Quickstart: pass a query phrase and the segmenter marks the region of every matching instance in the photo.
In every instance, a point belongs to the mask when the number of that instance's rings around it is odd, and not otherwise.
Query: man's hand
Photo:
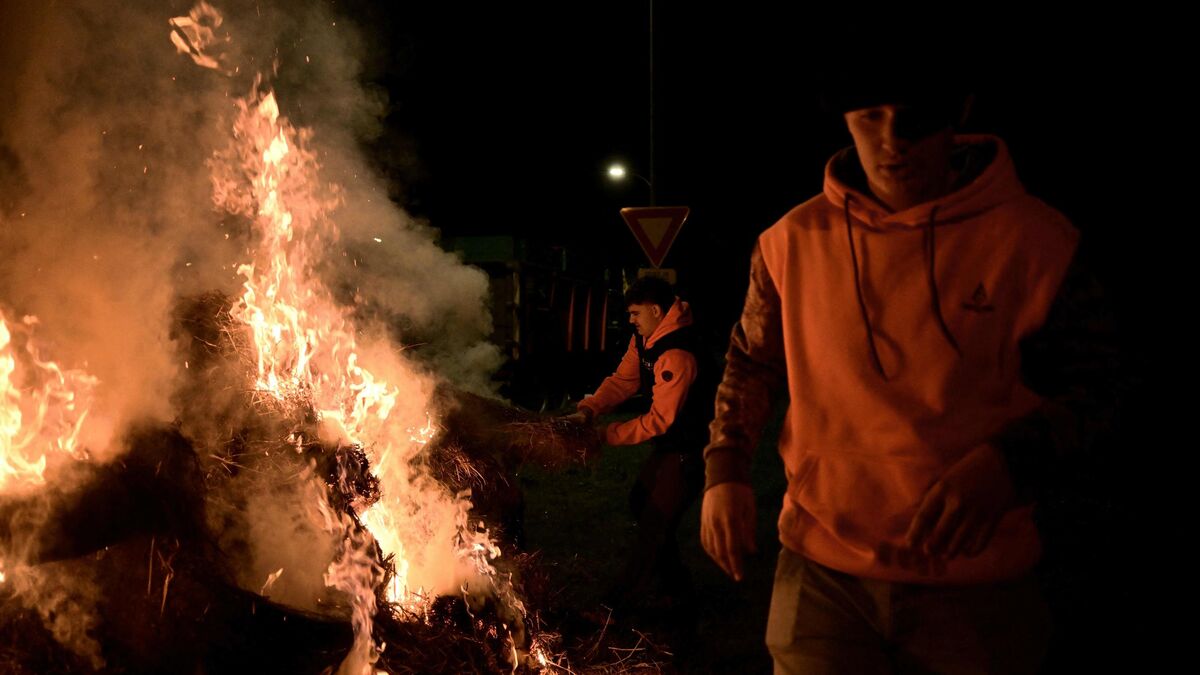
[[[562,419],[566,420],[572,423],[583,425],[587,425],[591,423],[593,418],[593,415],[591,410],[587,408],[579,408],[576,412],[569,415],[565,415]]]
[[[926,493],[904,539],[908,552],[917,558],[934,558],[946,561],[961,555],[972,557],[983,552],[1003,515],[1014,505],[1016,498],[1004,459],[998,450],[991,445],[983,444],[969,451],[946,472]]]
[[[742,558],[744,553],[756,552],[755,537],[756,516],[753,489],[747,484],[729,482],[716,485],[706,491],[703,498],[701,516],[701,541],[704,549],[721,568],[737,582],[743,579]]]
[[[607,428],[611,425],[607,423],[603,423],[594,425],[593,429],[600,445],[605,445],[607,437]]]

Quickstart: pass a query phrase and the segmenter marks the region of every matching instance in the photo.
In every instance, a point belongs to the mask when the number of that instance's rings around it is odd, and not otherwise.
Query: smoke
[[[360,150],[362,142],[377,137],[388,104],[386,93],[360,83],[362,63],[366,58],[367,42],[357,29],[314,6],[287,14],[286,47],[278,56],[297,67],[280,67],[274,83],[293,124],[314,129],[311,146],[317,152],[325,177],[342,187],[344,204],[333,216],[341,232],[344,254],[325,270],[330,287],[340,292],[341,300],[356,307],[359,317],[388,325],[396,342],[412,348],[408,356],[431,366],[441,376],[480,394],[491,389],[488,378],[501,363],[500,351],[485,341],[493,326],[486,303],[488,279],[481,271],[464,265],[434,244],[437,232],[388,201],[389,186]]]
[[[248,95],[255,75],[265,73],[277,91],[282,113],[298,126],[310,127],[323,178],[343,187],[344,201],[334,215],[343,237],[322,271],[343,302],[355,302],[360,317],[384,323],[402,346],[420,345],[408,354],[470,389],[486,389],[489,374],[498,364],[498,351],[484,342],[492,326],[486,306],[486,276],[436,247],[433,231],[388,200],[387,186],[359,149],[378,132],[387,95],[360,82],[365,40],[349,22],[329,13],[326,3],[221,2],[224,62],[231,65],[229,76],[197,67],[170,44],[168,18],[188,13],[191,2],[78,2],[4,4],[0,35],[4,67],[0,74],[0,303],[11,315],[36,314],[46,353],[72,367],[84,367],[102,381],[96,416],[107,418],[92,450],[103,453],[104,441],[139,416],[171,420],[170,396],[182,365],[168,335],[170,311],[177,298],[205,291],[237,292],[236,263],[246,260],[244,229],[214,213],[207,160],[228,139],[233,98]]]
[[[5,107],[0,123],[4,193],[0,239],[0,302],[14,314],[33,314],[40,319],[39,337],[45,354],[71,367],[84,368],[102,381],[90,428],[103,430],[87,440],[93,452],[104,454],[113,435],[138,416],[170,420],[167,402],[178,367],[169,342],[167,316],[176,295],[212,285],[231,286],[233,250],[214,225],[203,161],[208,149],[220,136],[221,90],[201,81],[154,46],[165,41],[164,19],[133,5],[99,6],[84,2],[43,5],[30,23],[6,18],[4,40],[21,34],[6,56]]]
[[[94,670],[99,671],[105,664],[100,644],[95,640],[93,633],[100,620],[96,610],[95,581],[89,568],[65,563],[50,563],[39,567],[21,569],[19,574],[12,575],[16,598],[37,614],[48,631],[58,643],[66,647],[80,657]]]
[[[360,81],[365,42],[359,29],[331,13],[327,3],[248,0],[213,3],[224,17],[214,48],[220,69],[200,68],[173,46],[168,18],[188,14],[193,1],[132,0],[118,4],[75,0],[36,4],[20,1],[0,4],[0,310],[8,317],[37,316],[41,353],[66,367],[84,370],[100,381],[81,443],[100,461],[122,453],[120,435],[137,421],[181,422],[183,432],[198,448],[217,445],[234,420],[235,395],[214,403],[207,420],[228,426],[202,428],[203,392],[182,410],[189,382],[188,345],[177,344],[179,307],[202,294],[231,298],[241,291],[237,265],[251,259],[249,226],[243,219],[214,211],[211,170],[214,154],[229,144],[236,99],[249,95],[261,76],[276,90],[282,115],[313,132],[307,141],[321,167],[321,180],[339,185],[341,199],[332,216],[341,233],[318,270],[338,301],[352,308],[365,343],[387,363],[402,358],[418,392],[404,402],[405,416],[419,418],[432,390],[421,370],[476,391],[486,391],[500,355],[485,339],[491,330],[486,276],[437,247],[435,231],[388,200],[388,186],[360,149],[378,133],[388,96]],[[282,498],[253,490],[244,494],[245,504],[281,527],[240,530],[255,548],[242,585],[256,589],[277,569],[277,561],[261,552],[297,548],[287,561],[307,559],[312,570],[288,569],[273,582],[274,597],[297,602],[315,595],[311,580],[334,543],[312,533],[302,514],[300,487],[291,486]],[[312,541],[311,548],[286,546],[298,540]]]

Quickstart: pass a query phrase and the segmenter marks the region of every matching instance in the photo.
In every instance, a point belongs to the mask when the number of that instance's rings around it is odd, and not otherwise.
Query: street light
[[[655,206],[655,189],[652,181],[641,175],[627,170],[622,164],[618,163],[611,164],[607,171],[609,177],[615,181],[622,181],[628,176],[632,176],[639,179],[647,185],[650,191],[650,205]]]

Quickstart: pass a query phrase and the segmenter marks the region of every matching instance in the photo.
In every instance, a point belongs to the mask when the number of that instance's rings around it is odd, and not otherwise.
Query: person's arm
[[[906,544],[915,551],[948,559],[961,555],[977,555],[985,549],[1002,515],[1016,504],[1033,502],[1055,471],[1094,443],[1113,424],[1118,400],[1117,374],[1119,365],[1115,323],[1096,279],[1075,256],[1043,326],[1021,342],[1023,382],[1044,400],[1034,411],[1008,424],[991,441],[971,450],[928,490],[909,529]]]
[[[640,386],[640,366],[635,337],[633,337],[615,373],[604,380],[594,394],[584,398],[576,408],[585,416],[584,422],[590,423],[598,416],[611,410],[637,393]]]
[[[1031,390],[1043,397],[1041,405],[1031,413],[1007,425],[992,441],[1004,456],[1019,500],[1029,502],[1040,494],[1055,471],[1076,458],[1112,429],[1118,407],[1119,351],[1116,323],[1099,281],[1077,254],[1069,269],[1045,324],[1021,344],[1023,381]]]
[[[631,445],[641,443],[665,433],[673,423],[686,401],[689,389],[697,374],[696,360],[693,354],[679,349],[670,349],[661,354],[655,364],[651,409],[646,413],[628,421],[607,425],[602,439],[609,445]]]
[[[714,419],[710,426],[710,442],[704,451],[706,462],[706,490],[725,482],[749,483],[751,458],[770,415],[774,397],[786,384],[786,361],[784,353],[780,299],[774,283],[763,261],[760,250],[756,248],[751,261],[750,283],[741,318],[732,331],[723,378],[717,390]]]
[[[725,371],[717,392],[714,421],[710,424],[710,444],[705,448],[706,485],[701,514],[701,538],[703,547],[725,572],[736,580],[742,579],[742,553],[754,551],[755,507],[750,481],[751,459],[771,411],[774,397],[787,383],[786,362],[783,344],[780,296],[757,247],[751,262],[750,283],[741,318],[732,332]]]

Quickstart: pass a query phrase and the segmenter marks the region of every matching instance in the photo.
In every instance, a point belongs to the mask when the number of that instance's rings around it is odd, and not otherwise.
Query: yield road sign
[[[629,207],[620,209],[620,213],[655,268],[660,267],[679,231],[690,213],[690,209],[684,205],[675,207]]]

